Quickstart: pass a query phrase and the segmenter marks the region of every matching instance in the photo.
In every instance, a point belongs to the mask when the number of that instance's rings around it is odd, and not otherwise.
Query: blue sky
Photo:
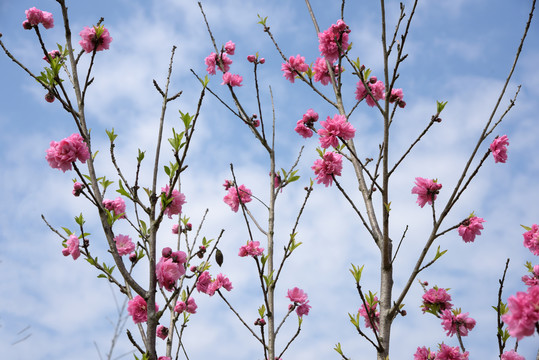
[[[47,229],[40,217],[43,213],[53,225],[74,228],[72,217],[83,211],[97,252],[106,255],[97,221],[88,203],[71,195],[72,174],[50,169],[44,157],[50,141],[70,136],[76,128],[57,103],[45,103],[42,89],[2,53],[0,57],[0,166],[1,172],[0,267],[0,350],[9,359],[47,359],[98,358],[95,343],[104,353],[109,346],[116,309],[110,288],[85,262],[61,256],[61,240]],[[419,208],[410,192],[415,176],[437,178],[444,185],[438,201],[445,201],[494,104],[509,69],[529,11],[530,1],[461,1],[420,3],[406,45],[409,58],[403,63],[396,87],[403,88],[407,107],[398,113],[391,136],[393,161],[428,122],[438,100],[449,101],[441,121],[419,145],[392,180],[392,237],[399,238],[406,225],[410,227],[395,266],[396,291],[402,286],[429,231],[430,211]],[[419,277],[452,291],[453,303],[479,322],[465,342],[472,359],[496,357],[495,314],[490,306],[496,303],[497,285],[507,257],[512,257],[503,298],[523,289],[524,261],[538,262],[522,244],[522,224],[539,223],[539,160],[537,151],[539,80],[539,27],[534,18],[518,66],[499,109],[504,110],[519,84],[523,85],[515,106],[492,136],[507,134],[510,140],[508,163],[495,165],[490,157],[447,221],[448,228],[474,212],[487,220],[483,234],[472,244],[464,244],[454,231],[437,243],[449,252]],[[95,80],[88,93],[87,112],[101,171],[113,179],[114,173],[107,156],[106,130],[114,127],[119,136],[117,143],[118,159],[128,174],[133,174],[137,147],[153,153],[161,102],[151,81],[164,82],[172,45],[178,46],[171,88],[185,91],[180,100],[169,106],[167,132],[178,120],[177,110],[194,112],[200,86],[188,69],[205,74],[204,58],[213,50],[195,1],[100,1],[68,3],[76,45],[79,30],[103,17],[113,39],[110,50],[98,54],[94,70]],[[303,242],[286,267],[276,293],[282,316],[286,311],[286,289],[297,286],[306,290],[313,308],[285,359],[319,359],[338,358],[332,347],[340,341],[346,354],[354,359],[373,358],[373,349],[357,335],[346,314],[356,312],[360,303],[348,270],[350,263],[365,264],[363,288],[377,292],[378,252],[336,189],[316,186],[299,229],[298,240]],[[280,75],[281,59],[257,21],[257,13],[265,17],[286,56],[301,54],[311,63],[318,57],[317,38],[303,2],[209,1],[202,2],[219,46],[232,39],[237,45],[232,72],[244,75],[244,86],[236,91],[246,106],[255,113],[251,69],[246,56],[257,52],[268,61],[260,67],[265,119],[271,118],[268,85],[272,88],[276,108],[278,167],[290,168],[302,144],[306,146],[300,164],[301,181],[285,189],[279,199],[277,238],[284,242],[291,228],[316,156],[317,139],[306,141],[293,132],[295,122],[311,107],[323,118],[336,113],[300,83],[291,84]],[[221,244],[226,259],[222,269],[235,285],[228,297],[248,319],[256,319],[256,309],[261,303],[252,262],[235,255],[247,236],[240,215],[231,212],[223,202],[222,180],[230,178],[229,165],[233,161],[238,179],[262,198],[267,199],[268,161],[250,133],[214,99],[207,96],[181,187],[188,201],[183,210],[198,225],[206,208],[210,209],[202,234],[214,238],[223,227],[226,231]],[[190,358],[262,359],[257,343],[219,299],[198,295],[199,311],[188,325],[186,343]],[[34,34],[21,28],[25,9],[35,6],[54,14],[56,27],[43,33],[47,47],[63,41],[59,9],[55,1],[0,1],[0,31],[9,50],[36,73],[44,66]],[[395,320],[391,359],[410,359],[418,346],[434,346],[442,341],[456,347],[456,338],[446,338],[438,320],[419,311],[421,287],[414,285],[405,302],[408,316]],[[378,2],[347,2],[345,20],[351,29],[352,54],[382,79],[382,65]],[[356,143],[362,157],[375,157],[380,137],[380,120],[375,110],[362,104],[350,120],[357,130]],[[321,29],[325,29],[339,18],[339,2],[312,1]],[[537,336],[522,341],[518,351],[528,359],[536,356]],[[346,108],[352,107],[355,80],[345,71]],[[342,182],[355,198],[352,168],[345,166]],[[388,29],[393,29],[399,3],[388,3]],[[295,330],[295,319],[290,319],[281,336],[281,347]],[[119,356],[131,349],[123,335],[115,353]],[[217,77],[209,85],[226,96]],[[264,220],[264,210],[253,205],[253,214]],[[164,231],[162,245],[171,245],[173,238]],[[142,178],[151,178],[148,163]]]

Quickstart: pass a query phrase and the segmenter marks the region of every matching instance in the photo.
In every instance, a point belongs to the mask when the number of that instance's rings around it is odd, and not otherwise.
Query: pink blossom
[[[179,226],[178,224],[174,224],[172,227],[172,233],[174,234],[178,234],[179,232]]]
[[[209,287],[211,283],[211,277],[209,273],[210,272],[205,271],[204,272],[200,274],[197,280],[196,285],[197,291],[205,293],[207,293]]]
[[[323,159],[317,159],[312,167],[311,167],[314,171],[317,176],[316,179],[318,184],[323,183],[327,187],[333,184],[333,176],[340,176],[342,169],[342,155],[332,152],[327,152],[323,155]]]
[[[364,86],[363,82],[359,81],[356,86],[356,98],[359,102],[366,97],[366,102],[370,107],[374,107],[376,104],[375,100],[377,101],[381,100],[385,98],[385,84],[381,81],[376,80],[376,77],[373,76],[368,83],[369,88],[371,92],[372,96],[368,95],[367,97],[368,93]]]
[[[396,101],[399,102],[403,100],[403,90],[399,88],[394,88],[391,90],[390,101],[392,103]]]
[[[23,27],[27,28],[31,28],[32,26],[36,26],[41,23],[45,29],[49,29],[54,27],[54,22],[52,14],[48,12],[40,10],[34,7],[33,7],[25,11],[25,13],[27,20],[23,23]]]
[[[79,42],[80,46],[84,49],[86,53],[97,51],[108,50],[112,39],[110,35],[108,30],[103,25],[97,26],[99,27],[93,26],[92,28],[86,27],[79,33],[81,39]]]
[[[503,136],[495,138],[493,142],[491,143],[490,147],[490,151],[491,151],[495,161],[495,163],[502,162],[500,163],[505,163],[508,157],[507,156],[507,147],[509,144],[507,135],[503,135]]]
[[[530,230],[526,232],[523,234],[524,240],[523,244],[527,248],[535,255],[539,255],[539,227],[537,224],[533,224]]]
[[[296,73],[306,72],[310,67],[305,63],[305,57],[303,57],[298,54],[295,58],[292,55],[287,62],[282,64],[281,69],[283,72],[283,76],[293,84],[295,80]]]
[[[250,241],[245,245],[241,246],[238,255],[241,257],[245,257],[249,255],[254,257],[259,256],[263,254],[264,248],[259,247],[260,243],[257,241]]]
[[[298,120],[296,128],[294,130],[299,134],[305,138],[310,138],[313,134],[313,128],[314,122],[318,121],[319,115],[310,108],[303,116],[302,119]]]
[[[185,311],[189,313],[194,314],[196,313],[197,305],[195,302],[194,298],[190,297],[187,299],[187,303],[186,303],[182,301],[178,301],[174,309],[174,311],[178,313],[183,313],[181,312]]]
[[[296,312],[299,317],[301,317],[304,315],[308,315],[310,310],[313,307],[307,303],[309,303],[309,301],[305,301],[307,302],[301,304],[296,308]]]
[[[115,200],[105,199],[102,203],[105,208],[106,209],[112,212],[114,216],[119,216],[119,219],[124,219],[125,217],[126,206],[124,201],[121,197],[117,197]]]
[[[157,359],[160,360],[171,360],[171,358],[166,356],[161,356]]]
[[[233,41],[228,41],[225,45],[224,47],[227,54],[230,55],[234,55],[235,51],[235,43],[231,42]]]
[[[452,336],[458,332],[462,336],[467,336],[469,331],[471,331],[475,326],[477,322],[473,319],[468,317],[468,313],[462,313],[448,309],[441,312],[442,325],[448,336]]]
[[[228,194],[222,200],[231,207],[232,211],[237,212],[239,208],[240,200],[244,204],[249,202],[253,199],[251,197],[252,193],[251,190],[247,188],[242,184],[237,190],[235,186],[228,188]],[[239,197],[237,196],[239,192]]]
[[[230,188],[234,186],[234,182],[230,180],[225,180],[224,184],[223,182],[223,188],[224,186],[225,190],[229,190]]]
[[[156,265],[156,274],[158,282],[160,287],[164,286],[166,290],[171,291],[173,290],[177,280],[185,273],[185,268],[182,263],[178,262],[174,262],[172,258],[166,258],[162,257]]]
[[[185,196],[184,194],[179,192],[177,189],[173,189],[171,194],[172,200],[167,206],[164,212],[170,219],[174,215],[180,214],[182,210],[182,205],[186,203]],[[171,189],[168,184],[163,188],[161,188],[162,194],[163,192],[167,197]],[[161,209],[163,205],[161,201]]]
[[[318,131],[320,143],[322,148],[327,148],[331,146],[337,149],[339,142],[339,136],[343,140],[349,140],[353,138],[355,134],[355,130],[351,124],[344,115],[335,115],[333,118],[327,117],[326,121],[320,121],[323,128]]]
[[[219,61],[219,56],[215,53],[213,51],[210,55],[205,58],[205,63],[207,66],[207,72],[211,75],[216,75],[216,67],[224,73],[228,72],[233,61],[228,57],[226,53],[222,53],[220,57],[222,63],[222,67]]]
[[[287,292],[287,296],[290,300],[291,301],[297,303],[301,303],[299,304],[306,302],[308,298],[306,293],[301,289],[294,287],[293,289],[289,289]]]
[[[116,243],[117,250],[120,256],[127,255],[128,255],[135,250],[135,245],[130,237],[126,235],[120,235],[122,234],[115,236],[114,240]]]
[[[229,85],[233,87],[238,87],[242,86],[241,81],[242,83],[243,77],[237,74],[232,74],[228,72],[225,72],[222,77],[223,81],[220,85],[225,85],[225,84]]]
[[[380,320],[379,315],[380,317],[380,315],[379,311],[376,311],[377,306],[378,302],[378,297],[374,296],[373,300],[373,304],[371,307],[371,305],[367,303],[367,309],[366,309],[364,304],[362,304],[359,310],[359,314],[365,318],[365,326],[368,328],[372,328],[373,324],[372,325],[372,320],[374,320],[374,328],[377,330],[379,326]]]
[[[422,308],[423,312],[431,312],[435,314],[447,309],[451,309],[453,305],[450,302],[452,297],[447,293],[446,289],[440,288],[436,286],[427,291],[422,295],[423,302]]]
[[[82,192],[83,186],[81,183],[77,182],[76,181],[73,185],[72,195],[73,193],[73,195],[78,197]]]
[[[434,360],[436,355],[434,352],[430,351],[430,348],[427,349],[427,348],[423,346],[422,348],[418,347],[415,354],[414,355],[414,360]]]
[[[332,63],[337,60],[342,53],[347,50],[348,46],[348,34],[350,31],[347,25],[340,18],[336,24],[331,25],[330,28],[318,34],[319,40],[319,48],[321,55],[325,57],[330,63]]]
[[[442,187],[442,184],[438,184],[435,179],[431,180],[419,177],[415,177],[415,182],[416,186],[412,188],[411,194],[418,194],[417,202],[418,206],[423,207],[427,203],[431,205],[436,198],[439,191]]]
[[[52,14],[48,12],[44,11],[42,11],[42,23],[45,29],[49,29],[54,27],[54,20]]]
[[[67,247],[62,249],[62,255],[67,256],[71,255],[75,261],[80,255],[80,251],[79,246],[80,242],[78,237],[77,236],[72,234],[72,236],[71,234],[66,242]]]
[[[321,82],[324,86],[329,84],[331,79],[326,60],[325,58],[318,57],[315,62],[313,66],[314,76],[314,82]],[[334,75],[339,76],[342,71],[342,68],[340,71],[337,63],[332,65]]]
[[[128,302],[128,309],[127,307],[128,312],[132,317],[135,324],[145,322],[147,321],[147,304],[145,300],[139,295]],[[155,311],[158,312],[158,306],[156,303],[155,307]]]
[[[72,163],[76,161],[77,159],[83,163],[90,158],[88,148],[81,135],[77,133],[75,133],[59,142],[51,141],[50,148],[46,150],[46,159],[51,167],[62,170],[64,172],[68,170],[72,170]]]
[[[505,351],[501,356],[501,360],[525,360],[525,358],[513,350],[509,350],[511,351]]]
[[[170,330],[166,327],[162,325],[159,325],[156,330],[156,336],[164,340],[165,339],[167,338],[169,331]]]
[[[462,354],[461,355],[459,347],[452,347],[448,346],[443,343],[440,345],[440,349],[436,355],[436,360],[468,360],[469,353],[467,352],[466,352]]]
[[[208,288],[208,290],[207,294],[211,296],[215,293],[218,289],[223,288],[228,291],[231,291],[233,288],[232,284],[230,281],[227,277],[220,273],[216,277],[213,281]]]
[[[482,223],[486,221],[482,218],[480,218],[475,216],[471,216],[463,221],[459,227],[458,230],[459,235],[463,238],[463,241],[467,243],[475,240],[476,235],[481,235],[481,230],[483,230],[483,226]]]
[[[508,312],[502,316],[502,320],[506,323],[510,335],[520,340],[524,337],[534,335],[536,324],[539,320],[539,286],[532,286],[528,288],[527,292],[517,292],[517,294],[509,297],[508,302]]]
[[[539,285],[539,265],[535,265],[532,270],[532,275],[526,275],[522,277],[522,281],[528,286],[535,286]]]
[[[58,57],[61,57],[61,54],[59,50],[48,51],[48,56],[44,56],[43,59],[49,63],[50,63],[49,58],[54,59]]]

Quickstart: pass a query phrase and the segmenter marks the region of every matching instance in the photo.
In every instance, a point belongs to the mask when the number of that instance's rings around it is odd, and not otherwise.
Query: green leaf
[[[106,278],[108,277],[104,274],[100,274],[96,277],[101,278]]]
[[[352,269],[349,269],[349,270],[352,274],[357,284],[358,283],[359,283],[361,278],[362,272],[364,268],[364,265],[361,266],[361,268],[357,266],[357,268],[354,264],[350,264],[352,265]]]
[[[66,233],[69,237],[71,235],[73,234],[68,228],[62,227],[62,228]]]
[[[111,143],[115,141],[114,140],[118,137],[117,136],[114,132],[114,128],[113,127],[111,131],[106,130],[106,132],[108,136]]]
[[[79,214],[81,215],[74,217],[75,221],[79,226],[83,226],[84,222],[85,223],[82,213]]]
[[[95,266],[96,262],[95,261],[93,258],[86,258],[86,261],[92,265]]]
[[[433,260],[434,261],[435,261],[445,254],[448,250],[444,250],[440,252],[440,246],[438,246],[436,254]]]
[[[268,289],[274,282],[273,275],[274,271],[273,271],[268,275],[264,275],[263,277],[265,281],[265,282]]]
[[[169,167],[165,165],[164,168],[166,174],[170,177],[170,169]]]
[[[265,305],[260,305],[262,306],[258,309],[259,317],[262,318],[264,317],[266,310]]]
[[[119,189],[118,189],[115,191],[122,195],[128,197],[130,200],[131,198],[130,194],[126,191],[121,180],[119,180]]]
[[[259,20],[257,23],[262,25],[265,26],[266,26],[266,22],[268,17],[264,17],[262,18],[258,13],[257,16]]]
[[[437,101],[437,114],[440,114],[444,109],[448,102],[443,102]]]
[[[521,224],[520,226],[524,228],[525,230],[530,231],[532,230],[531,227],[526,226]]]
[[[338,342],[335,346],[334,350],[340,354],[340,355],[344,355],[343,354],[341,347],[341,344],[339,343]]]

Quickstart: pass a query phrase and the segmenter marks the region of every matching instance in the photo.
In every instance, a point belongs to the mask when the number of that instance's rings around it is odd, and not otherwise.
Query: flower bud
[[[55,98],[54,94],[52,92],[48,92],[45,96],[45,100],[50,103],[54,102]]]
[[[81,183],[77,182],[76,181],[73,185],[73,187],[72,194],[77,197],[82,193],[83,185]]]
[[[134,252],[129,255],[129,260],[133,263],[135,263],[137,260],[137,254]]]
[[[197,266],[193,265],[190,267],[190,271],[193,272],[195,272],[197,270]]]
[[[191,231],[192,229],[192,225],[191,223],[187,223],[186,226],[186,231]]]
[[[265,58],[260,58],[259,61],[260,64],[264,64],[265,62]]]
[[[33,29],[32,28],[32,26],[28,20],[24,20],[26,21],[23,21],[22,25],[24,29],[29,30]]]
[[[404,108],[406,106],[406,102],[401,100],[401,101],[398,102],[398,106],[401,108]]]
[[[170,247],[166,247],[162,249],[162,256],[165,258],[170,258],[172,255],[172,249]]]
[[[371,76],[369,80],[369,81],[371,84],[375,84],[377,81],[377,77],[375,76]]]
[[[252,63],[255,62],[256,58],[255,55],[248,55],[247,58],[248,61]]]

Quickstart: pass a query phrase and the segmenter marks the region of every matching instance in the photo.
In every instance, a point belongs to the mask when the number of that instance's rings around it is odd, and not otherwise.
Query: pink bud
[[[75,182],[73,186],[72,194],[77,197],[82,193],[82,189],[83,187],[81,183],[77,182]]]
[[[136,262],[137,258],[137,254],[134,252],[129,255],[129,260],[132,262]]]
[[[195,272],[197,268],[195,265],[193,265],[190,267],[190,271],[192,272]]]
[[[191,223],[187,223],[186,225],[186,229],[187,231],[191,231],[192,229],[192,225]]]
[[[162,256],[166,258],[170,258],[172,254],[172,249],[170,247],[166,247],[162,249]]]
[[[174,224],[172,228],[172,233],[174,234],[178,234],[179,225],[178,224]]]
[[[265,58],[260,58],[259,62],[260,64],[264,64],[265,62]]]
[[[23,21],[22,25],[24,29],[29,30],[33,29],[32,28],[32,26],[28,20],[24,20],[26,21]]]
[[[252,63],[255,62],[256,58],[255,55],[248,55],[247,58],[248,61]]]
[[[375,76],[371,76],[369,80],[369,81],[371,84],[375,84],[377,81],[377,77]]]
[[[54,102],[55,98],[54,94],[50,92],[48,92],[45,96],[45,100],[50,103]]]

